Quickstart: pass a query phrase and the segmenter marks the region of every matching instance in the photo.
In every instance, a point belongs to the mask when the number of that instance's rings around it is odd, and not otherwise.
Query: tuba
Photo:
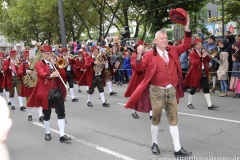
[[[32,75],[28,74],[23,77],[23,82],[25,86],[31,88],[31,87],[35,87],[37,83],[37,75]],[[42,56],[40,49],[39,47],[37,53],[37,54],[35,58],[31,61],[29,68],[30,70],[34,70],[35,68],[36,63],[41,60]]]
[[[94,68],[93,68],[95,72],[95,73],[99,73],[102,72],[104,65],[105,58],[104,57],[104,53],[99,53],[96,58],[96,60],[100,62],[102,64],[98,65],[94,65]]]

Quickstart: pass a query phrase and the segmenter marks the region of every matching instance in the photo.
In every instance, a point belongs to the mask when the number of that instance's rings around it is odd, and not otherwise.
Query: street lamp
[[[63,9],[62,0],[58,0],[59,17],[60,19],[60,28],[61,42],[63,48],[67,48],[66,37],[65,25],[64,18],[64,14]]]

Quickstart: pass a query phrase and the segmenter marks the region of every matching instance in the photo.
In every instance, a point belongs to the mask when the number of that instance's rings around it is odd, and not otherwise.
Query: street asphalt
[[[97,88],[93,96],[93,107],[87,107],[87,95],[86,88],[82,86],[82,93],[77,93],[77,87],[75,87],[75,96],[79,98],[79,102],[72,102],[68,92],[67,100],[65,104],[66,108],[66,118],[67,122],[65,130],[66,134],[72,137],[71,143],[60,143],[56,114],[53,109],[51,120],[51,129],[52,141],[44,141],[45,130],[43,124],[38,119],[38,109],[32,109],[33,117],[33,121],[27,121],[27,111],[20,111],[19,106],[13,112],[11,109],[11,117],[13,121],[13,125],[10,131],[7,142],[8,149],[12,160],[147,160],[170,159],[174,158],[174,149],[165,112],[163,113],[159,129],[158,141],[161,154],[158,156],[151,154],[151,134],[150,130],[151,122],[147,113],[139,113],[139,119],[134,119],[131,115],[131,110],[123,108],[128,99],[123,96],[127,86],[127,83],[122,86],[118,86],[114,84],[113,89],[118,93],[114,96],[110,96],[107,87],[105,90],[106,100],[110,103],[110,107],[103,107],[100,98]],[[218,97],[217,94],[212,96],[212,103],[221,107],[216,110],[208,110],[206,101],[202,92],[196,93],[193,99],[193,105],[197,108],[192,110],[187,108],[187,92],[185,92],[185,97],[181,99],[178,108],[178,115],[181,147],[193,153],[192,159],[212,159],[220,158],[240,160],[240,99],[236,99],[229,97]],[[17,105],[17,98],[14,99]]]

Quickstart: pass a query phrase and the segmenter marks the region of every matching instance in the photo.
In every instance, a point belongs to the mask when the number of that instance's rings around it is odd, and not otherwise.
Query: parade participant
[[[21,89],[22,83],[21,79],[18,78],[17,74],[17,70],[20,63],[16,56],[17,54],[16,50],[11,50],[10,53],[10,57],[4,61],[4,82],[2,87],[4,88],[8,88],[10,93],[10,95],[9,95],[12,107],[12,110],[15,110],[15,104],[13,99],[14,97],[14,89],[16,86],[18,97],[18,98],[20,106],[20,110],[23,111],[27,108],[24,106],[23,105],[23,99],[21,96]]]
[[[216,83],[217,81],[217,77],[216,72],[218,68],[216,64],[215,64],[216,62],[212,59],[209,64],[209,72],[211,72],[210,74],[212,82],[212,86],[211,91],[214,92],[215,92]],[[218,47],[216,45],[215,40],[215,36],[211,35],[213,36],[208,37],[208,42],[204,44],[203,43],[203,47],[207,49],[210,53],[211,51],[211,53],[214,57],[218,51]]]
[[[85,66],[87,70],[84,73],[80,81],[79,80],[79,84],[83,84],[89,86],[88,95],[88,97],[87,106],[92,107],[93,105],[91,101],[92,94],[94,93],[94,90],[97,86],[102,102],[102,106],[104,107],[108,107],[109,105],[110,104],[105,101],[105,97],[103,83],[103,68],[105,64],[105,63],[104,59],[101,63],[99,58],[103,59],[101,58],[103,57],[98,57],[99,52],[96,46],[93,46],[92,48],[91,46],[92,54],[91,56],[87,56],[85,60]]]
[[[188,105],[187,105],[189,109],[195,109],[195,108],[192,103],[193,95],[195,94],[196,90],[198,87],[202,87],[204,92],[204,95],[206,99],[209,111],[219,107],[214,105],[213,105],[211,101],[210,92],[209,94],[208,71],[208,64],[211,60],[211,59],[206,51],[202,49],[202,44],[201,40],[197,39],[195,39],[192,44],[194,49],[189,53],[190,68],[184,81],[184,87],[190,87],[190,91],[188,97]]]
[[[4,53],[2,52],[0,52],[0,95],[3,96],[2,93],[3,95],[3,90],[4,88],[2,86],[4,82],[4,72],[3,68],[4,64]],[[9,96],[9,91],[6,87],[5,90],[6,97],[8,100],[8,105],[11,105],[11,102]]]
[[[5,142],[7,139],[8,133],[12,125],[12,121],[10,117],[10,113],[5,100],[0,96],[0,126],[0,157],[1,160],[10,160],[9,154],[7,148],[5,144]]]
[[[78,56],[75,60],[75,64],[72,66],[74,67],[76,74],[76,78],[78,82],[81,78],[85,70],[85,61],[84,59],[82,50],[81,50],[79,51],[78,52]],[[77,86],[79,86],[78,93],[81,93],[80,85]]]
[[[75,60],[74,59],[69,57],[67,48],[62,48],[61,52],[62,56],[62,58],[66,59],[68,63],[68,64],[65,68],[66,74],[66,78],[69,85],[71,97],[72,98],[72,102],[77,102],[78,100],[79,99],[75,97],[74,92],[73,86],[74,80],[75,76],[76,77],[73,67],[74,69],[73,65],[75,64]]]
[[[131,57],[132,75],[131,79],[130,80],[127,88],[125,92],[124,97],[129,98],[127,97],[131,97],[132,94],[137,87],[142,81],[144,78],[145,71],[136,72],[136,57],[138,52],[141,52],[143,57],[145,50],[143,46],[143,41],[141,40],[139,41],[138,41],[135,47],[137,48],[137,53],[134,53]],[[136,111],[144,112],[148,112],[150,109],[148,108],[151,108],[150,100],[147,100],[146,98],[150,99],[149,98],[149,92],[147,92],[149,89],[149,85],[147,88],[146,86],[145,92],[142,97],[140,97],[138,102],[133,106],[131,107],[132,109],[132,117],[136,119],[140,118],[139,117]],[[147,95],[148,93],[148,96],[145,95]]]
[[[27,106],[31,107],[33,106],[37,107],[42,106],[43,108],[43,115],[45,129],[46,131],[45,138],[46,142],[51,140],[50,127],[50,118],[53,106],[54,108],[58,118],[58,124],[60,132],[60,142],[67,142],[71,140],[71,138],[65,135],[64,131],[65,127],[65,109],[63,97],[64,89],[66,90],[67,89],[63,88],[63,83],[60,79],[59,75],[59,71],[55,70],[52,57],[53,55],[51,46],[42,46],[41,49],[43,59],[36,63],[36,71],[38,79],[37,85],[35,87],[32,94],[31,95],[29,100]]]
[[[165,109],[170,127],[170,133],[172,137],[174,146],[174,153],[175,157],[189,156],[193,153],[187,151],[181,147],[179,137],[179,132],[177,122],[178,122],[177,113],[177,103],[180,97],[181,99],[184,93],[182,83],[182,72],[180,67],[179,58],[180,54],[189,49],[191,45],[191,33],[189,29],[189,18],[185,10],[181,9],[176,9],[173,14],[170,10],[171,17],[177,17],[185,27],[185,33],[184,40],[182,44],[178,46],[168,46],[168,41],[167,32],[163,30],[156,32],[154,41],[153,42],[155,45],[154,49],[144,54],[143,59],[141,52],[137,53],[136,64],[136,71],[145,71],[144,79],[142,81],[134,91],[126,104],[125,108],[130,108],[135,105],[139,101],[139,97],[143,95],[144,91],[150,82],[150,90],[149,88],[150,96],[150,100],[152,108],[152,122],[151,129],[152,141],[152,145],[151,149],[153,154],[159,155],[160,151],[158,147],[158,130],[160,122],[162,110],[164,107]],[[178,17],[179,15],[183,15],[182,17]],[[175,14],[176,12],[181,14]]]
[[[17,74],[22,80],[24,76],[28,74],[35,75],[36,75],[36,72],[30,69],[29,68],[31,61],[32,61],[29,56],[29,51],[27,50],[25,50],[23,54],[23,56],[26,61],[20,64],[18,68]],[[30,96],[31,96],[32,92],[34,88],[35,87],[29,87],[25,86],[24,82],[22,85],[21,91],[21,95],[22,97],[26,97],[26,105],[28,101]],[[31,107],[27,107],[28,117],[28,121],[32,121]],[[39,107],[39,121],[43,122],[42,115],[42,107]]]
[[[114,92],[112,88],[112,85],[111,76],[114,76],[114,72],[112,62],[111,64],[112,49],[110,48],[108,48],[105,53],[105,58],[106,58],[105,62],[104,71],[104,75],[106,82],[107,85],[110,93],[110,96],[112,96],[118,93],[116,92]]]

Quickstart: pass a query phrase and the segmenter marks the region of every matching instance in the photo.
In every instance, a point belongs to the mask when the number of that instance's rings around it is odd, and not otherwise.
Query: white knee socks
[[[205,96],[207,103],[208,107],[211,107],[212,105],[211,98],[209,93],[203,95]]]
[[[181,148],[179,137],[179,133],[178,126],[170,126],[169,129],[170,127],[170,131],[174,145],[174,148],[175,152],[178,152]]]
[[[112,83],[113,82],[109,81],[107,83],[109,90],[110,94],[113,90],[112,89]]]
[[[86,102],[91,102],[91,99],[92,95],[90,94],[88,94],[88,101]]]
[[[105,97],[104,92],[100,93],[99,92],[101,99],[103,104],[105,101]]]
[[[44,119],[44,124],[46,132],[46,134],[50,134],[50,119],[49,121],[45,121]]]
[[[22,105],[23,107],[23,97],[19,96],[18,97],[19,102],[21,108]]]
[[[158,130],[159,126],[154,126],[156,125],[151,124],[151,130],[152,140],[152,144],[155,143],[158,145],[158,139],[157,141],[158,137]]]
[[[65,127],[65,119],[58,119],[58,124],[60,133],[60,137],[64,136],[65,135],[64,131]]]
[[[72,100],[75,96],[74,97],[74,92],[73,88],[70,88],[70,92]]]
[[[42,109],[43,111],[42,107],[40,107],[38,108],[39,116],[40,118],[42,115]]]
[[[188,97],[188,105],[191,104],[192,104],[193,95],[189,94]]]

